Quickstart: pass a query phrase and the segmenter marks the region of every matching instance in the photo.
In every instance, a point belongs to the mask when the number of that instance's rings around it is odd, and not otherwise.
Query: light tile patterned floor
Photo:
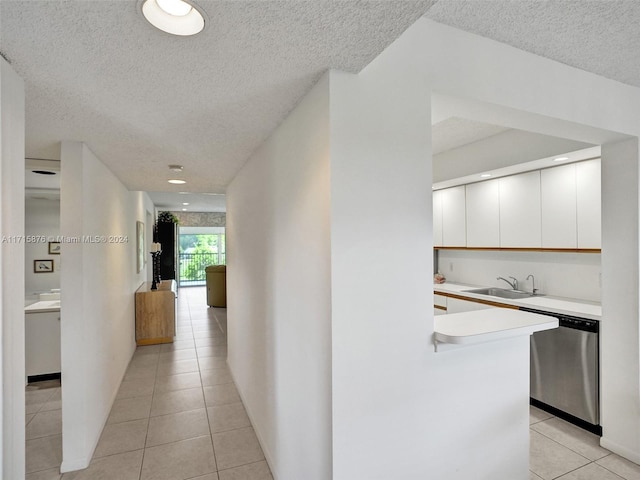
[[[205,287],[179,289],[177,335],[173,344],[138,347],[127,370],[90,465],[87,469],[60,475],[61,443],[60,388],[27,387],[27,480],[93,480],[97,479],[134,480],[273,480],[269,468],[226,364],[226,309],[207,308]]]
[[[26,424],[27,480],[92,480],[99,479],[130,480],[272,480],[271,473],[226,365],[226,309],[207,308],[204,287],[180,289],[178,304],[177,336],[173,344],[138,347],[127,371],[89,468],[60,476],[61,444],[60,386],[55,381],[26,388]],[[640,467],[600,447],[597,437],[531,406],[530,422],[531,426],[530,480],[640,480]]]
[[[577,427],[534,407],[530,407],[530,480],[640,480],[640,466],[616,455],[599,446],[599,437]]]

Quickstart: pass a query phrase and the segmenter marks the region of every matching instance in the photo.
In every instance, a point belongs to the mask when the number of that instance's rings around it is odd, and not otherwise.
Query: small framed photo
[[[54,261],[52,260],[34,260],[34,273],[52,273],[54,270]]]
[[[48,242],[48,253],[51,254],[55,254],[59,255],[61,250],[61,246],[60,242]]]

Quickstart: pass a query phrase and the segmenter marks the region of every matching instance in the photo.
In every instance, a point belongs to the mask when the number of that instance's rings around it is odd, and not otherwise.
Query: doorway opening
[[[178,241],[179,255],[179,286],[203,286],[206,282],[206,267],[213,265],[224,265],[226,261],[225,227],[180,227]]]

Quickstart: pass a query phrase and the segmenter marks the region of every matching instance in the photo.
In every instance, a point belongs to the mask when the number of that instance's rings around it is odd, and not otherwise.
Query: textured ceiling
[[[432,153],[435,155],[465,145],[499,134],[508,130],[508,128],[470,120],[458,117],[451,117],[432,125]]]
[[[640,87],[640,1],[636,0],[441,0],[428,11],[425,16],[435,21],[502,42],[553,60],[621,82]]]
[[[448,0],[316,0],[198,1],[210,18],[206,30],[193,38],[177,38],[158,31],[145,22],[138,10],[138,0],[0,0],[0,50],[25,80],[27,96],[27,157],[59,158],[59,140],[84,141],[130,189],[152,191],[222,192],[247,158],[282,120],[328,67],[357,73],[420,16],[459,28],[595,73],[640,87],[640,0]],[[455,119],[434,129],[434,142],[440,151],[465,144],[482,130]],[[167,164],[182,163],[187,185],[174,187],[165,182],[171,176]]]
[[[198,1],[210,19],[204,33],[183,39],[156,30],[139,15],[137,0],[1,0],[0,5],[0,49],[26,84],[26,154],[35,158],[59,158],[59,140],[84,141],[131,190],[166,191],[221,192],[250,155],[329,67],[357,73],[425,12],[436,0],[396,0],[362,1],[351,0],[277,1]],[[184,164],[184,172],[177,177],[189,180],[187,185],[173,187],[166,182],[171,176],[167,164]]]

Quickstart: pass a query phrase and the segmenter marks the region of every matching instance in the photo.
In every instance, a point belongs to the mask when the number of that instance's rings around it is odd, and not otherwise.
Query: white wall
[[[528,338],[436,354],[432,344],[432,246],[430,136],[430,96],[417,77],[397,77],[393,71],[366,75],[335,74],[331,86],[331,232],[333,392],[333,480],[402,478],[407,479],[524,479],[528,474]],[[486,431],[498,432],[486,443]],[[378,201],[383,191],[385,202]]]
[[[233,376],[276,479],[293,479],[317,480],[331,478],[331,347],[329,202],[329,76],[324,76],[272,135],[252,156],[227,189],[227,228],[228,360]]]
[[[24,420],[25,416],[24,309],[24,244],[22,240],[0,243],[0,306],[2,393],[0,408],[2,412],[1,424],[2,436],[0,440],[0,477],[8,479],[22,479],[25,473],[25,437]],[[4,59],[0,58],[0,237],[24,236],[24,156],[25,115],[24,98],[24,84]]]
[[[147,276],[146,270],[136,274],[136,220],[145,221],[146,211],[154,209],[145,193],[129,191],[83,143],[63,141],[61,151],[61,236],[81,239],[76,243],[63,243],[61,255],[65,263],[61,278],[62,392],[63,430],[63,458],[62,471],[77,470],[88,465],[129,361],[135,348],[134,328],[134,292]],[[111,243],[110,236],[128,236],[128,243]],[[105,236],[107,241],[100,239],[94,243],[82,240],[83,236]]]
[[[34,297],[37,301],[37,294],[49,291],[53,288],[60,288],[61,255],[52,255],[48,253],[48,242],[25,243],[25,293],[27,297]],[[51,237],[57,237],[60,233],[60,201],[51,200],[27,198],[25,202],[25,235]],[[54,271],[50,273],[34,273],[34,260],[47,259],[54,261]]]
[[[433,171],[434,183],[510,166],[517,163],[523,163],[564,153],[580,150],[592,146],[586,143],[556,137],[517,130],[509,130],[504,132],[433,156]]]
[[[601,298],[601,254],[532,252],[487,251],[439,250],[439,272],[444,274],[448,282],[466,283],[476,285],[492,285],[509,288],[505,282],[496,280],[498,276],[506,277],[512,276],[517,278],[520,290],[532,291],[532,282],[525,278],[530,274],[534,274],[536,287],[542,294],[599,302]]]
[[[639,356],[640,334],[638,308],[639,298],[638,209],[639,196],[638,138],[602,147],[603,167],[602,253],[603,289],[602,293],[603,319],[600,330],[602,423],[604,430],[602,445],[640,464],[640,371]]]

